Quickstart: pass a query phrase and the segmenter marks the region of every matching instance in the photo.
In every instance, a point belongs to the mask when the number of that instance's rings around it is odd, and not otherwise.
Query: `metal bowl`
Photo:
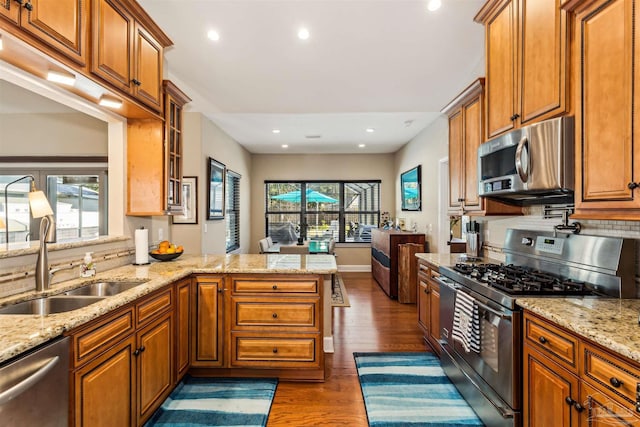
[[[168,253],[163,254],[151,253],[150,251],[149,255],[153,258],[160,261],[169,261],[178,258],[184,252]]]

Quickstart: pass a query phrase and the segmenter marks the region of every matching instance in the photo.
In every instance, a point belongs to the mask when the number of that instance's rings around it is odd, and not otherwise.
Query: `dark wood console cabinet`
[[[372,229],[371,232],[372,239],[371,244],[371,256],[372,272],[373,276],[380,286],[389,297],[395,299],[398,297],[398,245],[406,243],[415,243],[425,245],[425,235],[421,234],[394,230]]]

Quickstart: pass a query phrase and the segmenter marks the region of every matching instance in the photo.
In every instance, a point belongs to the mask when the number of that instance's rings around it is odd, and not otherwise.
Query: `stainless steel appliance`
[[[69,337],[56,340],[0,367],[0,422],[3,426],[12,427],[68,427],[69,397]]]
[[[521,426],[522,386],[521,311],[516,304],[516,298],[523,296],[561,297],[569,295],[586,298],[609,297],[635,298],[635,242],[631,239],[568,234],[555,237],[553,232],[508,229],[504,249],[506,256],[505,263],[462,263],[452,267],[440,266],[440,284],[441,360],[445,372],[487,426]],[[468,337],[474,345],[467,345],[461,335]],[[471,309],[461,303],[472,300]],[[461,322],[466,317],[470,322]]]
[[[478,150],[478,171],[479,195],[498,199],[510,204],[525,205],[556,203],[572,203],[574,186],[574,135],[573,117],[563,117],[544,121],[515,130],[481,144]]]

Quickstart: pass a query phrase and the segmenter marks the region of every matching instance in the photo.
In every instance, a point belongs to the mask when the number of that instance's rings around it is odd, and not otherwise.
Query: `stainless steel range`
[[[556,235],[552,232],[508,229],[503,250],[506,255],[505,263],[464,262],[452,267],[440,266],[440,308],[442,363],[445,372],[487,426],[522,426],[522,336],[521,311],[516,304],[516,298],[527,296],[554,297],[576,296],[587,298],[607,297],[616,298],[635,298],[635,241],[630,239],[568,234]]]

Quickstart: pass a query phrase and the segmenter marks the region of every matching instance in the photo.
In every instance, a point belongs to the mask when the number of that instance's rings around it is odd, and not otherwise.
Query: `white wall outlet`
[[[158,231],[158,239],[161,241],[165,240],[164,239],[164,232],[163,228],[159,228]]]
[[[206,233],[207,233],[208,229],[206,222],[203,227],[203,232]]]
[[[428,224],[428,233],[429,235],[433,234],[433,224],[429,223],[431,224]]]

